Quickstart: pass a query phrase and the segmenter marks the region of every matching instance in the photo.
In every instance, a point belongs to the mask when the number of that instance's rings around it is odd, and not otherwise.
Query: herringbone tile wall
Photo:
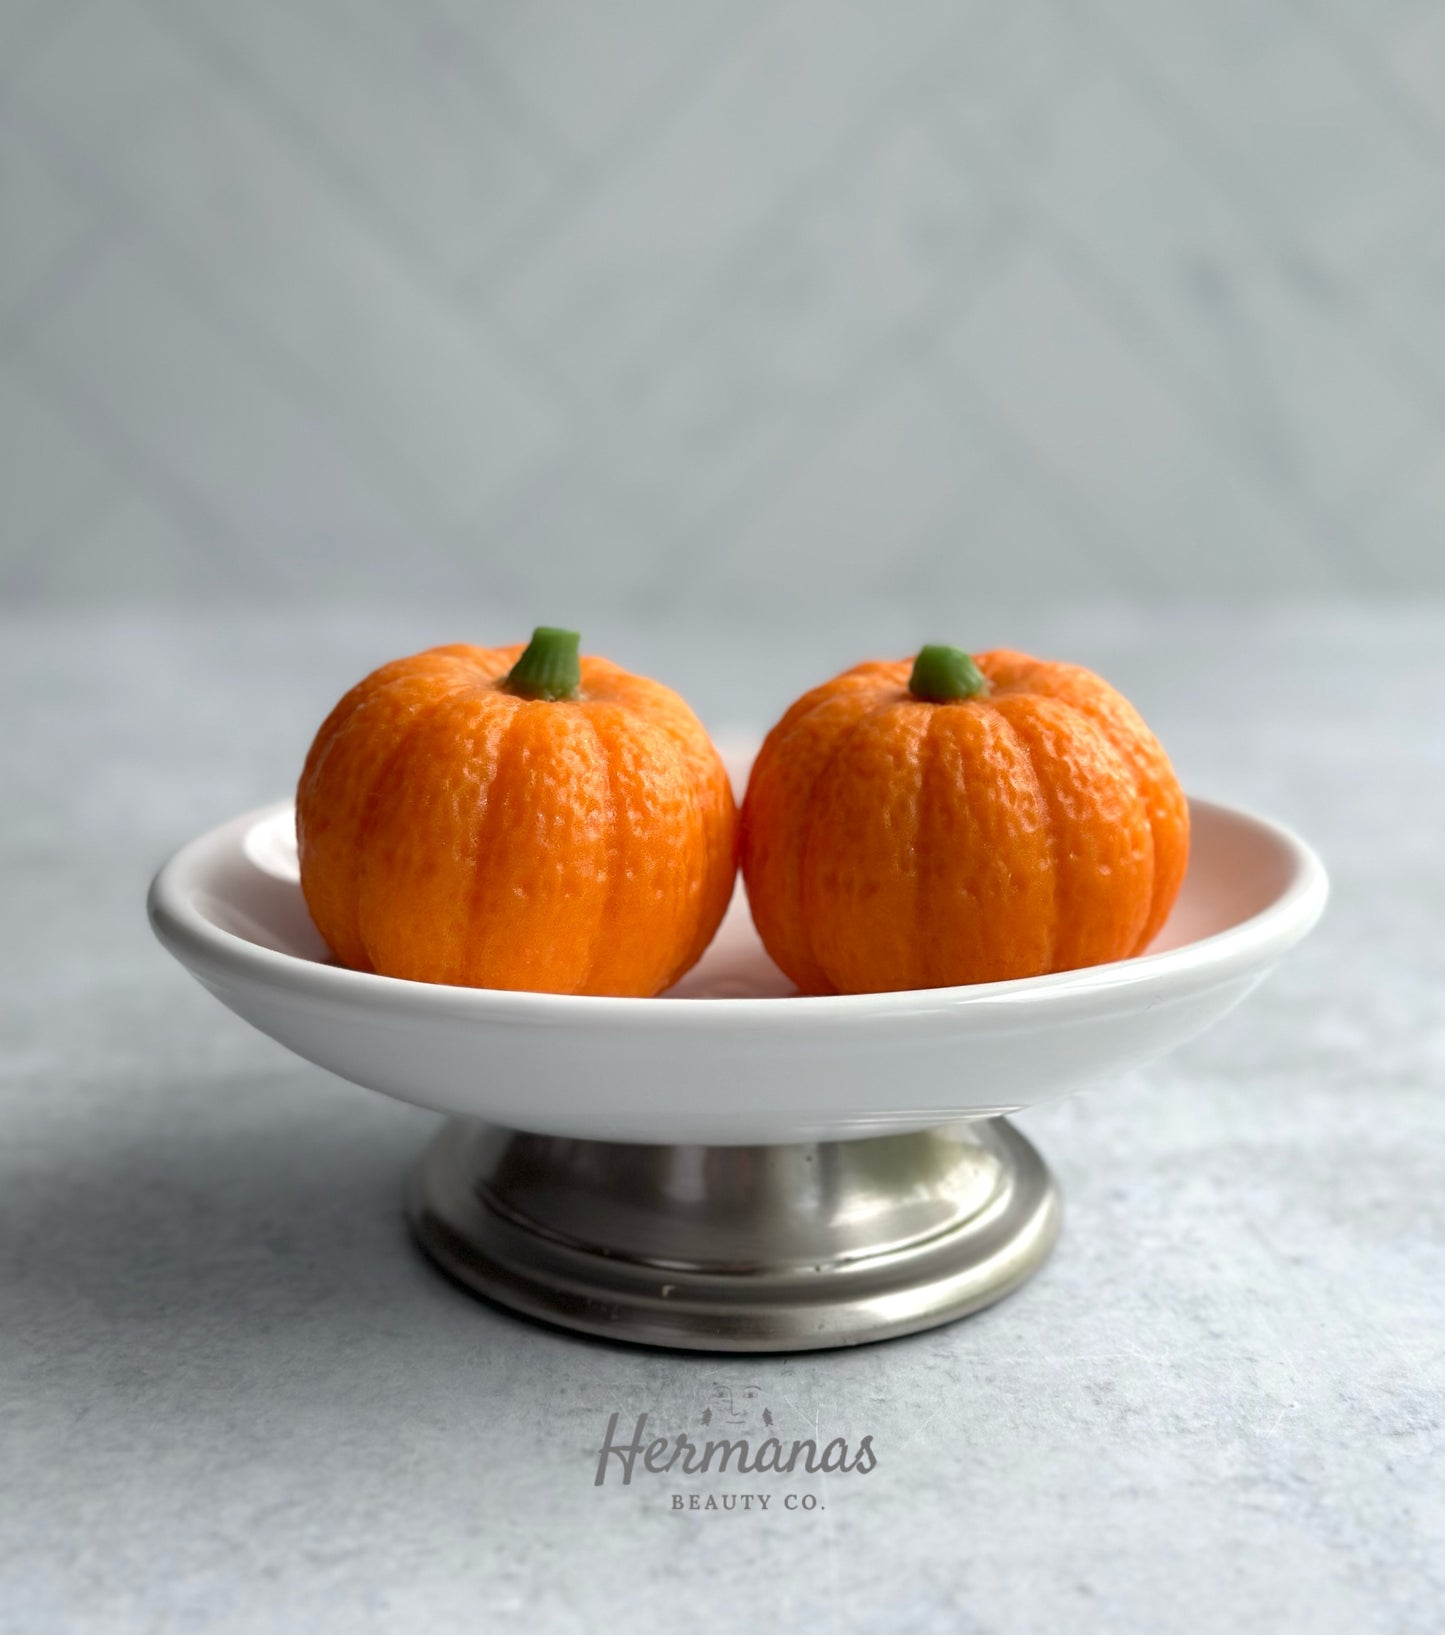
[[[649,613],[988,594],[1261,596],[1445,589],[1445,5],[1414,0],[631,0],[2,0],[0,15],[0,587],[13,599],[449,594]]]

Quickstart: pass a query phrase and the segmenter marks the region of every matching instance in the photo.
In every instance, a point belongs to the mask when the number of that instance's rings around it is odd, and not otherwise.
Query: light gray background
[[[1445,6],[1400,0],[975,0],[964,4],[468,4],[466,0],[0,0],[0,1583],[4,1635],[153,1631],[832,1630],[898,1635],[1437,1635],[1445,1602],[1445,1010],[1445,603]],[[344,688],[381,659],[442,640],[513,640],[539,619],[581,624],[589,647],[673,682],[719,734],[755,730],[832,668],[929,639],[1024,647],[1092,663],[1139,702],[1193,791],[1275,813],[1317,842],[1335,885],[1322,929],[1236,1015],[1153,1070],[1023,1120],[1061,1177],[1069,1215],[1058,1255],[1024,1292],[966,1324],[860,1353],[732,1363],[596,1346],[520,1322],[454,1291],[408,1247],[399,1210],[405,1175],[435,1120],[327,1078],[230,1018],[153,945],[141,913],[148,874],[184,838],[289,789],[314,726]],[[784,1433],[874,1434],[878,1472],[820,1484],[817,1516],[674,1516],[657,1489],[590,1485],[610,1412],[693,1428],[716,1379],[759,1384]]]
[[[1045,584],[1053,595],[1321,595],[1445,586],[1445,7],[1416,0],[840,0],[486,4],[457,0],[8,0],[0,9],[0,588],[27,597],[463,594],[484,637],[490,598],[560,621],[627,609],[710,613],[882,598],[930,608]]]

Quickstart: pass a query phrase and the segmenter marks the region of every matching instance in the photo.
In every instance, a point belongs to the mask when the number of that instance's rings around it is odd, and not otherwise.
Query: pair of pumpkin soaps
[[[1138,954],[1162,927],[1183,879],[1188,847],[1188,807],[1165,753],[1129,702],[1089,670],[1008,653],[925,647],[913,660],[863,663],[800,697],[766,736],[739,814],[724,765],[697,717],[674,691],[598,657],[579,657],[576,633],[540,628],[527,647],[444,646],[384,665],[347,693],[318,731],[296,798],[301,885],[313,919],[340,964],[417,981],[574,994],[648,996],[664,991],[699,959],[723,919],[740,859],[753,919],[771,957],[805,994],[923,988],[1038,975]]]

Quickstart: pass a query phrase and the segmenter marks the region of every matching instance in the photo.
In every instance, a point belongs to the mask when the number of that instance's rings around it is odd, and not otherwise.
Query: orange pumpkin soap
[[[900,990],[1026,977],[1121,959],[1141,952],[1161,928],[1179,891],[1188,854],[1188,808],[1167,756],[1129,702],[1089,670],[1002,650],[972,656],[952,647],[924,647],[914,661],[862,663],[800,698],[769,733],[753,769],[742,810],[742,867],[754,923],[773,961],[807,994]]]
[[[528,648],[439,647],[380,667],[349,692],[324,722],[309,752],[298,790],[296,815],[302,889],[312,917],[337,959],[348,967],[427,982],[576,994],[648,996],[661,992],[692,966],[709,943],[727,906],[736,873],[736,811],[726,770],[699,721],[678,694],[599,657],[580,657],[576,633],[539,628]]]

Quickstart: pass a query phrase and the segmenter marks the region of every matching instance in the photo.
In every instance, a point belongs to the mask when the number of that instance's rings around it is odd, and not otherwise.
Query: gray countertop
[[[1432,1631],[1445,1609],[1445,1010],[1441,989],[1445,901],[1445,608],[990,615],[987,635],[1091,662],[1131,692],[1169,746],[1188,788],[1278,815],[1319,845],[1336,891],[1323,927],[1243,1009],[1155,1069],[1021,1119],[1061,1177],[1068,1221],[1055,1258],[1025,1290],[988,1313],[938,1332],[850,1353],[730,1361],[597,1345],[515,1319],[463,1295],[409,1245],[399,1209],[404,1179],[434,1120],[309,1068],[223,1011],[151,942],[141,909],[146,877],[174,845],[232,813],[287,792],[313,727],[343,687],[380,659],[433,641],[510,636],[493,608],[480,632],[428,609],[6,615],[0,622],[4,733],[0,1204],[0,1400],[7,1448],[0,1528],[0,1626],[18,1631],[600,1629],[970,1631]],[[778,1483],[767,1511],[677,1511],[672,1495],[759,1491],[761,1481],[593,1483],[608,1416],[693,1428],[719,1381],[793,1431],[874,1438],[876,1471]],[[601,630],[589,644],[680,685],[719,731],[761,724],[805,683],[873,650],[906,649],[918,634],[881,616],[872,632]]]

